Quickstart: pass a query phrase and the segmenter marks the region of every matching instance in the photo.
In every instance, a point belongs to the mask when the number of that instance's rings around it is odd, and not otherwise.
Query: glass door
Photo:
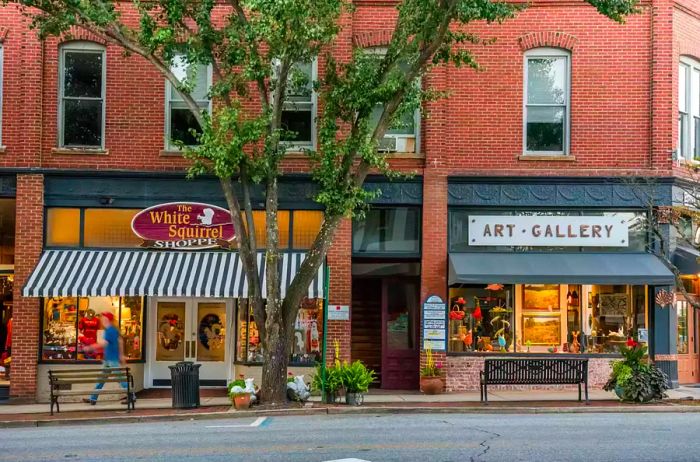
[[[151,304],[151,333],[152,345],[150,349],[150,385],[155,386],[170,386],[170,373],[169,366],[181,361],[190,361],[200,364],[200,382],[202,386],[225,386],[230,376],[229,355],[230,345],[229,326],[231,302],[222,300],[182,299],[156,299]]]

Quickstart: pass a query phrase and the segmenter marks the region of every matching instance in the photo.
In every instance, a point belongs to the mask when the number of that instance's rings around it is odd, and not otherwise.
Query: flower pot
[[[624,389],[621,386],[617,385],[616,385],[614,389],[615,393],[620,400],[623,400],[624,393]]]
[[[347,392],[346,391],[345,400],[347,405],[351,405],[358,406],[362,405],[364,400],[364,396],[363,393]]]
[[[335,392],[326,391],[322,393],[322,403],[327,404],[335,404],[336,400],[336,392]]]
[[[247,409],[250,407],[251,399],[251,394],[247,393],[239,394],[233,397],[233,402],[235,409],[240,410]]]
[[[423,393],[430,395],[441,394],[443,386],[442,380],[438,377],[420,377],[420,388]]]

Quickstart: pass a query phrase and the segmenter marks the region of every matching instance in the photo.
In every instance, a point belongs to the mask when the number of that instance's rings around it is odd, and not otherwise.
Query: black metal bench
[[[584,385],[586,405],[589,403],[588,390],[588,359],[550,358],[487,358],[484,362],[484,369],[481,373],[480,381],[481,401],[488,404],[488,385],[562,385],[571,384],[578,385],[578,400],[581,401],[582,395],[582,385]]]
[[[134,383],[133,376],[127,366],[123,368],[101,368],[58,370],[49,370],[49,379],[51,406],[51,416],[54,412],[54,404],[57,412],[60,412],[58,398],[62,396],[82,396],[112,394],[122,394],[126,393],[126,402],[128,411],[135,409],[134,394]],[[77,384],[120,383],[125,381],[128,385],[126,390],[120,387],[117,389],[104,389],[99,390],[91,389],[73,390],[72,385]]]

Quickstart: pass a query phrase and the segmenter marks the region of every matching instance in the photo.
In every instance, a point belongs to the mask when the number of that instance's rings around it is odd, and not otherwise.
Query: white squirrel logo
[[[214,215],[215,213],[213,209],[209,208],[205,208],[202,215],[197,215],[197,219],[198,219],[201,225],[207,226],[211,226],[213,221]]]

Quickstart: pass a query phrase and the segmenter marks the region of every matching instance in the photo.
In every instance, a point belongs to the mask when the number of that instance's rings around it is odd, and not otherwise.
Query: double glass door
[[[200,365],[200,381],[203,386],[225,386],[230,376],[230,335],[233,331],[230,325],[233,321],[231,300],[177,298],[175,299],[156,299],[151,304],[151,329],[150,368],[151,386],[170,386],[170,373],[169,366],[181,361],[192,361]]]

